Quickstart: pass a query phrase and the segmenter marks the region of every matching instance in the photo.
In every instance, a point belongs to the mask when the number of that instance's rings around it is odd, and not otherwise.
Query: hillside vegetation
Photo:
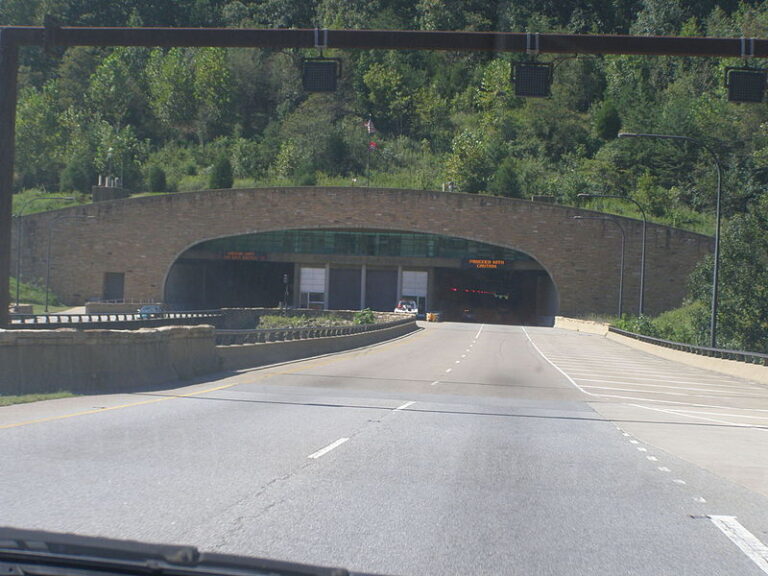
[[[635,198],[654,220],[706,233],[714,231],[715,172],[710,157],[696,145],[664,141],[615,139],[619,130],[685,135],[702,140],[719,153],[724,167],[721,345],[768,351],[767,257],[768,111],[765,104],[738,105],[727,102],[723,80],[726,67],[744,65],[743,60],[622,56],[557,58],[551,99],[517,99],[510,83],[511,65],[529,55],[402,51],[325,51],[324,55],[342,59],[341,88],[334,94],[306,94],[301,87],[301,58],[318,55],[314,50],[94,48],[77,46],[55,56],[34,48],[22,49],[17,129],[16,188],[86,194],[100,175],[116,176],[132,191],[164,192],[247,185],[363,185],[439,189],[449,182],[459,191],[515,197],[554,196],[559,203],[576,204],[578,193],[613,194]],[[46,12],[67,25],[190,26],[479,30],[745,37],[768,37],[768,3],[706,0],[585,0],[525,2],[504,1],[404,0],[184,0],[103,2],[98,0],[3,0],[0,4],[1,24],[40,24]],[[690,304],[707,302],[711,263],[705,262],[691,280]],[[702,306],[687,306],[693,334],[705,334],[708,322]],[[593,201],[591,207],[636,216],[631,203]],[[369,117],[377,127],[370,136],[364,124]]]

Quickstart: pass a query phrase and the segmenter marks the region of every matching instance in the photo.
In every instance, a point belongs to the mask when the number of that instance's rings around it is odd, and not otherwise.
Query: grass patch
[[[79,205],[90,202],[90,197],[84,194],[72,193],[56,193],[46,192],[45,190],[29,189],[13,194],[12,201],[12,213],[17,215],[19,210],[24,209],[23,216],[35,213],[60,209]],[[50,196],[61,198],[69,197],[73,199],[56,200],[44,198]]]
[[[43,313],[45,302],[45,288],[33,283],[28,283],[22,282],[19,287],[19,304],[32,304],[35,308],[35,313]],[[55,294],[49,291],[49,313],[59,312],[71,308],[70,306],[62,305]],[[12,303],[16,303],[16,280],[12,276],[9,281],[10,299]]]
[[[0,395],[0,407],[26,403],[30,403],[39,401],[73,397],[77,395],[67,391],[60,391],[55,393],[39,394],[11,395],[6,396]]]

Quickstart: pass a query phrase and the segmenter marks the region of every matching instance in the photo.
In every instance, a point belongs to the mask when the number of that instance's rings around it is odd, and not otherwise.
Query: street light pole
[[[624,228],[621,225],[616,219],[606,216],[573,216],[572,219],[577,220],[600,220],[609,221],[615,224],[619,229],[621,233],[621,248],[620,267],[619,290],[618,317],[621,318],[623,313],[623,284],[624,272],[625,250],[625,243],[626,237]]]
[[[49,290],[51,263],[51,248],[53,231],[56,223],[60,220],[67,219],[94,219],[94,216],[80,215],[60,215],[53,218],[50,223],[48,231],[47,257],[46,260],[46,276],[45,299],[45,313],[49,313]]]
[[[642,316],[644,312],[645,275],[646,247],[647,219],[645,211],[641,205],[635,200],[629,197],[616,195],[598,194],[589,194],[584,193],[576,195],[579,198],[611,198],[623,200],[631,202],[635,204],[641,212],[643,224],[642,232],[641,251],[640,278],[640,290],[638,311],[638,315]]]
[[[20,287],[22,272],[22,268],[21,264],[22,260],[23,221],[22,217],[27,206],[39,200],[74,200],[74,197],[42,196],[38,196],[26,200],[20,207],[18,212],[14,215],[17,219],[17,242],[16,293],[15,304],[18,309],[20,302]]]
[[[620,132],[617,138],[647,138],[685,141],[693,143],[707,151],[711,156],[714,162],[717,174],[716,203],[716,223],[714,257],[711,304],[710,331],[710,348],[716,348],[718,300],[718,291],[720,248],[721,210],[721,166],[719,158],[715,151],[704,142],[698,139],[686,136],[650,133],[636,133]]]

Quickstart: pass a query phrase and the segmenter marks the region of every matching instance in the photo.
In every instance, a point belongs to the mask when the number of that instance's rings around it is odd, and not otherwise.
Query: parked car
[[[417,303],[413,300],[400,300],[394,310],[395,313],[412,314],[418,314],[418,307]]]
[[[152,304],[148,305],[145,305],[138,309],[137,313],[141,319],[163,318],[166,314],[165,310],[163,306],[158,304]]]

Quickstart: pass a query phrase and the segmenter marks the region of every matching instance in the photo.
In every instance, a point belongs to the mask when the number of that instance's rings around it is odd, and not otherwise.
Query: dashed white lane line
[[[648,456],[646,457],[649,461],[656,462],[658,461],[658,458],[654,456]]]
[[[313,453],[308,456],[309,459],[317,459],[321,457],[349,440],[349,438],[344,437],[339,439],[327,446]]]
[[[685,485],[688,483],[684,480],[680,479],[673,479],[673,483],[675,483],[679,485]]]
[[[738,522],[735,516],[709,516],[712,523],[747,555],[764,573],[768,574],[768,547]]]
[[[484,328],[484,324],[483,323],[474,338],[476,340],[479,338]]]
[[[466,358],[466,354],[462,354],[461,358]]]
[[[409,401],[394,409],[393,411],[400,411],[405,409],[409,407],[415,403],[415,401]]]
[[[437,380],[435,381],[434,381],[429,385],[434,386],[440,383],[439,382],[438,380]]]
[[[460,364],[461,360],[457,360],[456,359],[455,364]]]
[[[670,468],[669,468],[665,466],[659,466],[658,469],[659,471],[664,472],[671,472]]]
[[[639,441],[635,440],[630,440],[629,442],[634,445],[640,444],[639,443]]]
[[[637,450],[641,452],[647,452],[647,448],[643,447],[637,447]]]
[[[449,368],[444,372],[449,373],[452,371],[452,368]]]
[[[693,500],[698,503],[705,503],[707,502],[706,499],[700,496],[695,496],[697,497],[693,497]]]

